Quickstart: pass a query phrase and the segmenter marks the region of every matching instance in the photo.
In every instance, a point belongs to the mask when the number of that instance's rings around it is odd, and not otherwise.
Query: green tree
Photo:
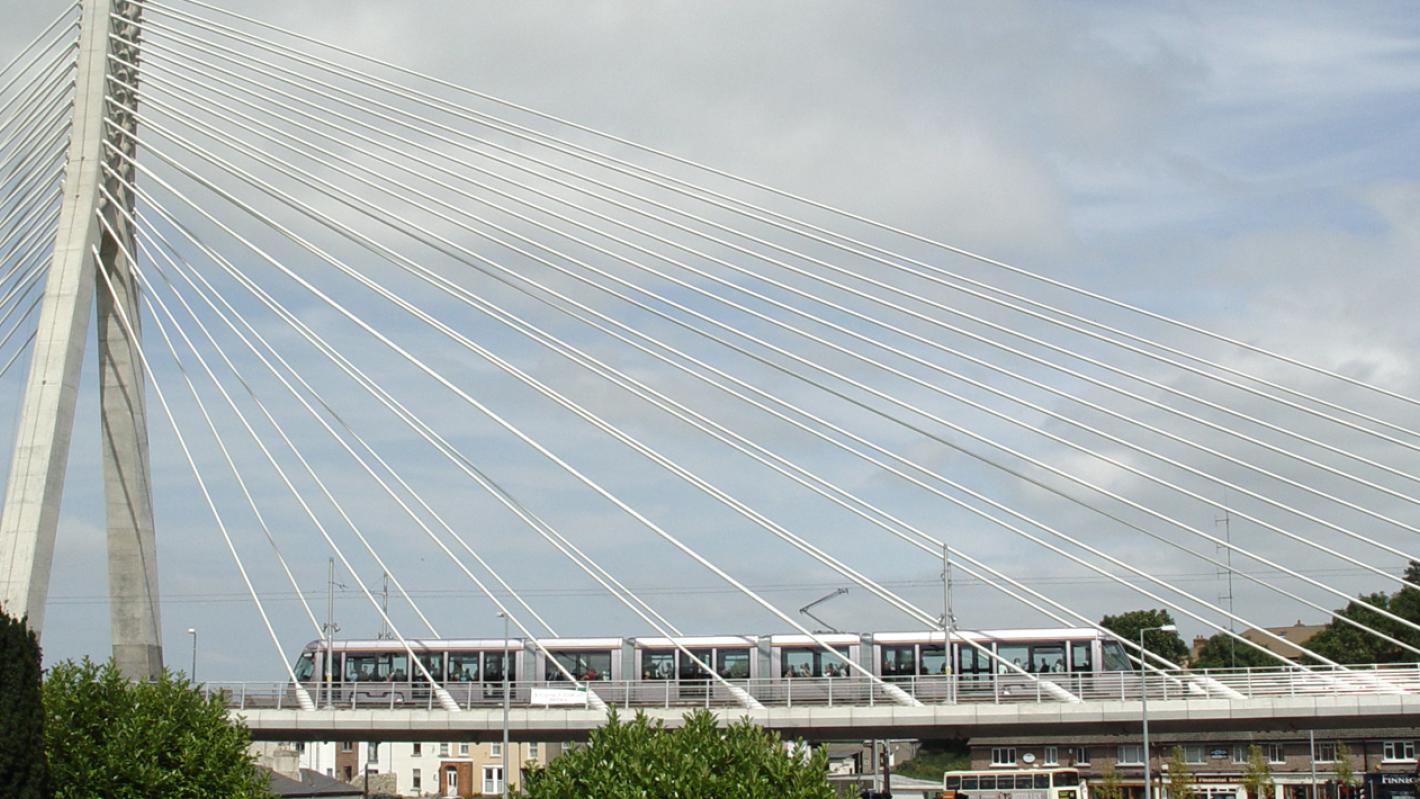
[[[1190,799],[1194,791],[1193,776],[1188,766],[1183,749],[1175,745],[1172,750],[1168,763],[1167,788],[1169,799]]]
[[[254,767],[247,751],[249,736],[245,727],[230,720],[219,697],[204,698],[190,683],[167,672],[154,682],[130,683],[111,661],[101,666],[86,659],[82,663],[64,662],[52,667],[44,683],[45,743],[55,799],[88,799],[99,796],[109,799],[144,799],[161,796],[170,799],[226,798],[250,799],[270,797],[265,775]]]
[[[1360,782],[1356,776],[1349,748],[1344,742],[1338,742],[1335,755],[1335,762],[1333,768],[1333,774],[1338,784],[1342,789],[1342,796],[1349,795],[1350,789]]]
[[[652,723],[640,712],[632,721],[622,722],[612,710],[605,725],[591,733],[588,744],[566,752],[549,764],[529,769],[523,780],[528,799],[705,799],[734,796],[738,799],[832,799],[834,793],[826,778],[827,750],[808,751],[801,743],[787,751],[777,734],[766,731],[746,719],[721,729],[712,713],[702,710],[685,716],[683,727],[668,731],[660,721]]]
[[[1306,646],[1321,656],[1339,663],[1374,663],[1409,662],[1415,659],[1413,652],[1377,637],[1337,618],[1308,641]],[[1404,587],[1394,593],[1375,592],[1361,595],[1336,614],[1369,627],[1412,646],[1420,647],[1420,632],[1381,615],[1378,610],[1387,611],[1411,622],[1420,623],[1420,590]],[[1412,561],[1408,564],[1404,577],[1409,582],[1420,583],[1420,563]]]
[[[1226,633],[1220,632],[1208,638],[1200,650],[1198,656],[1190,661],[1190,668],[1198,669],[1262,667],[1269,668],[1277,667],[1281,664],[1276,657],[1264,653],[1253,647],[1238,641]]]
[[[41,698],[41,651],[36,637],[25,619],[16,619],[0,611],[0,796],[22,799],[47,799],[51,794],[44,755],[44,710]]]
[[[1249,799],[1268,799],[1273,786],[1272,776],[1269,762],[1260,746],[1251,744],[1248,751],[1248,762],[1241,781],[1248,793]]]
[[[1099,799],[1122,799],[1123,795],[1122,781],[1117,771],[1111,766],[1104,771],[1098,781],[1091,784],[1089,791],[1090,795]]]
[[[1140,629],[1174,624],[1174,620],[1167,610],[1157,609],[1142,609],[1104,617],[1101,621],[1102,626],[1114,632],[1128,641],[1138,642]],[[1151,652],[1181,665],[1188,652],[1188,648],[1177,633],[1154,630],[1145,634],[1145,646]]]

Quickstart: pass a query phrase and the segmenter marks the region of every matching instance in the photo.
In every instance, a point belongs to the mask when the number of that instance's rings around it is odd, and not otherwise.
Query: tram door
[[[963,684],[990,681],[993,670],[989,657],[983,652],[975,647],[959,645],[957,649],[958,660],[957,671]]]

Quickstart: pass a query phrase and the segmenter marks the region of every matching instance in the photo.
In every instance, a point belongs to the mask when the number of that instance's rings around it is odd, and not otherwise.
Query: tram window
[[[881,652],[882,657],[881,676],[886,677],[912,676],[916,674],[915,666],[915,648],[911,645],[904,646],[883,646]]]
[[[443,652],[437,653],[429,653],[419,656],[419,660],[428,671],[435,681],[443,681]],[[410,673],[410,679],[417,680],[423,680],[423,675],[416,669]]]
[[[407,655],[373,654],[347,654],[345,661],[345,676],[347,681],[402,681],[408,678],[408,662]]]
[[[968,792],[978,790],[979,786],[979,777],[975,776],[963,776],[962,778],[961,791]]]
[[[1065,655],[1064,643],[1051,643],[1049,644],[1036,644],[1031,647],[1031,671],[1038,673],[1065,672],[1065,667],[1064,661]]]
[[[448,668],[448,682],[477,682],[480,678],[480,657],[478,652],[450,652],[448,656],[449,663]]]
[[[557,652],[555,656],[556,661],[561,664],[578,680],[597,681],[611,680],[611,652]],[[552,662],[547,662],[546,679],[550,681],[560,681],[566,679]]]
[[[652,652],[643,652],[642,669],[642,680],[668,680],[672,678],[674,671],[675,652]]]
[[[1132,665],[1122,646],[1117,641],[1102,641],[1103,667],[1104,671],[1132,671]]]
[[[845,677],[850,675],[850,669],[844,661],[848,656],[848,649],[839,647],[836,651],[842,655],[843,659],[830,655],[819,649],[784,649],[782,655],[784,672],[782,676],[789,677]]]
[[[920,668],[919,673],[923,675],[942,675],[947,674],[945,646],[922,645],[920,649]]]
[[[1078,772],[1072,771],[1063,771],[1054,773],[1054,783],[1055,787],[1072,787],[1079,785],[1079,777]]]
[[[1079,672],[1087,672],[1092,670],[1092,649],[1091,642],[1085,641],[1077,641],[1071,643],[1071,665],[1072,671]]]
[[[516,664],[515,653],[511,651],[483,652],[483,678],[485,682],[500,682],[504,679],[503,674],[503,664],[506,657],[509,672],[507,679],[511,681],[516,680]]]
[[[748,679],[750,674],[750,658],[751,654],[749,650],[739,649],[735,650],[718,650],[717,655],[717,661],[716,665],[719,675],[727,679]]]
[[[1007,644],[1003,643],[998,645],[997,652],[1000,659],[998,663],[998,671],[1002,673],[1013,672],[1006,664],[1010,664],[1023,670],[1030,670],[1029,651],[1030,647],[1025,644]]]
[[[314,662],[312,653],[307,652],[302,654],[294,668],[294,674],[297,681],[301,682],[308,681],[314,672]]]
[[[948,790],[960,790],[961,788],[962,778],[958,776],[946,776],[945,788]]]
[[[679,655],[679,668],[678,675],[680,680],[704,680],[709,678],[710,674],[682,651]],[[699,660],[708,664],[713,660],[713,650],[691,650]]]
[[[1033,776],[1033,789],[1049,789],[1051,786],[1051,775],[1048,773],[1038,773]]]

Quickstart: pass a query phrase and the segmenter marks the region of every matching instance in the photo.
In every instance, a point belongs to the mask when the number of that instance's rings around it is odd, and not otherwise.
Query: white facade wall
[[[445,795],[443,765],[467,762],[474,779],[473,791],[486,793],[484,780],[486,767],[496,769],[502,766],[501,743],[436,742],[401,742],[363,743],[313,742],[293,745],[300,753],[300,766],[342,779],[341,765],[353,759],[355,778],[366,765],[372,773],[395,774],[399,795],[408,797]],[[510,783],[517,788],[522,765],[532,760],[544,764],[562,747],[556,744],[555,752],[547,743],[525,743],[511,742],[509,754]],[[420,785],[415,786],[416,772]]]

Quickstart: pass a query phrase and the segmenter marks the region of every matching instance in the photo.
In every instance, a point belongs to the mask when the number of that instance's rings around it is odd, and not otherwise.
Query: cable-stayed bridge
[[[791,630],[842,671],[837,697],[794,702],[787,685],[734,678],[686,643],[673,646],[713,689],[716,702],[791,732],[1110,724],[1137,717],[1141,682],[1062,680],[969,635],[949,608],[912,599],[878,576],[888,562],[957,573],[993,591],[1040,626],[1091,628],[1126,651],[1166,724],[1299,724],[1346,714],[1360,725],[1400,721],[1412,711],[1413,671],[1356,669],[1302,645],[1303,667],[1239,631],[1267,626],[1255,612],[1188,586],[1152,566],[1170,559],[1225,572],[1278,612],[1337,621],[1362,638],[1419,657],[1420,625],[1397,608],[1338,614],[1355,592],[1330,575],[1358,573],[1389,592],[1420,591],[1406,571],[1417,527],[1415,398],[1381,385],[879,221],[196,0],[108,0],[68,8],[0,71],[0,374],[18,403],[0,540],[4,606],[42,629],[91,313],[95,314],[113,652],[124,672],[141,679],[164,665],[158,582],[170,533],[162,512],[228,558],[283,682],[222,688],[259,734],[421,735],[434,729],[483,730],[499,710],[462,698],[411,641],[461,635],[468,613],[425,609],[417,585],[434,573],[462,581],[500,614],[529,652],[547,652],[568,609],[536,606],[515,575],[531,551],[614,602],[622,632],[680,639],[705,623],[635,590],[646,573],[707,574],[736,597],[745,628]],[[1013,691],[917,693],[869,657],[851,658],[743,574],[826,575],[875,602],[894,627],[951,635],[951,672],[970,659]],[[330,558],[397,650],[416,701],[371,708],[322,699],[294,670],[300,645],[336,634],[302,587],[323,579]],[[1051,572],[1085,575],[1143,605],[1277,661],[1277,668],[1200,676],[1100,626],[1096,608],[1043,589]],[[583,710],[516,708],[527,735],[574,735],[612,706],[658,708],[625,678],[606,686],[551,656],[546,676],[587,696]],[[282,614],[263,598],[281,585],[300,606]],[[1212,523],[1218,514],[1250,531],[1237,539]],[[369,574],[387,576],[393,603]]]

